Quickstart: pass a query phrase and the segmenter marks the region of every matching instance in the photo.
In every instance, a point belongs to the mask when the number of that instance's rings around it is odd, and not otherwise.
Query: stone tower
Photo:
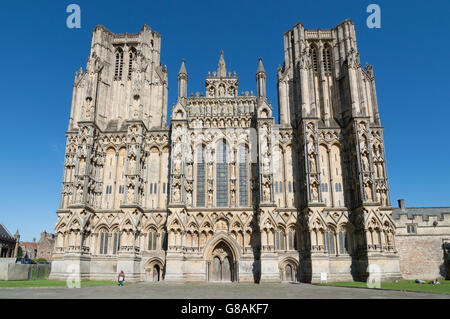
[[[292,128],[299,142],[299,167],[297,176],[300,187],[298,198],[298,207],[301,213],[300,225],[311,241],[311,249],[301,256],[304,270],[312,268],[303,274],[317,281],[321,272],[326,272],[339,279],[352,275],[352,279],[365,279],[368,267],[377,268],[382,274],[382,278],[400,278],[398,258],[394,243],[395,227],[392,218],[393,211],[389,199],[389,189],[386,169],[383,136],[383,128],[380,123],[372,66],[366,64],[365,68],[361,67],[357,45],[354,24],[348,20],[329,30],[306,30],[300,22],[284,34],[285,59],[283,67],[278,70],[278,84],[280,115],[280,126]],[[334,257],[347,250],[352,263],[340,261]]]
[[[58,278],[67,276],[67,267],[80,271],[82,278],[114,273],[116,268],[120,268],[128,273],[131,280],[136,280],[140,275],[139,266],[140,262],[139,249],[141,234],[136,225],[166,207],[167,179],[161,176],[167,173],[169,149],[165,146],[169,138],[166,122],[167,114],[167,69],[160,64],[161,36],[145,25],[138,34],[115,34],[100,25],[93,30],[91,49],[87,62],[86,70],[76,72],[67,138],[66,153],[60,206],[57,212],[58,220],[55,230],[57,239],[51,277]],[[113,263],[106,261],[97,267],[90,262],[94,255],[114,254],[116,258]],[[152,214],[144,216],[144,210],[153,207]],[[159,218],[166,218],[164,213]]]

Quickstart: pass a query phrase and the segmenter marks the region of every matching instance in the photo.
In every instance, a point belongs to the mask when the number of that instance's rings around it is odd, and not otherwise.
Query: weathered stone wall
[[[444,250],[445,243],[450,243],[450,214],[445,213],[441,216],[429,216],[415,215],[409,218],[407,214],[400,214],[399,218],[395,221],[397,229],[396,240],[396,246],[400,260],[400,268],[402,275],[405,279],[426,279],[445,278],[447,273]],[[408,233],[407,225],[415,226],[415,232]]]
[[[0,263],[0,280],[28,280],[47,279],[50,272],[50,265],[24,264],[15,264],[15,258],[8,258],[8,260],[3,260]]]
[[[426,236],[410,235],[408,236],[397,236],[397,249],[399,253],[400,263],[400,269],[402,274],[405,279],[432,279],[440,277],[445,277],[445,267],[444,252],[442,248],[442,244],[443,236]]]
[[[37,253],[37,258],[43,258],[47,260],[47,261],[51,261],[55,242],[54,239],[50,238],[41,238],[41,240],[39,241]]]

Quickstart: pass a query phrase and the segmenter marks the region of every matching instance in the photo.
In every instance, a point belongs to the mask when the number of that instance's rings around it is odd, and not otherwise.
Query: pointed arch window
[[[108,242],[109,236],[108,232],[104,229],[103,228],[100,232],[100,247],[99,251],[101,255],[109,253],[108,252]]]
[[[331,51],[329,45],[325,45],[322,56],[323,64],[326,75],[329,75],[331,72]]]
[[[240,206],[248,206],[248,156],[247,149],[245,146],[241,146],[239,150],[239,202]]]
[[[115,79],[121,79],[122,75],[123,65],[123,50],[120,48],[118,48],[116,52],[115,69],[115,74],[114,72]]]
[[[279,230],[277,233],[276,240],[276,246],[278,250],[286,250],[285,238],[286,238],[285,234],[283,230]]]
[[[160,245],[161,243],[161,249],[163,250],[167,250],[167,233],[166,231],[162,231],[160,241],[161,239]]]
[[[336,243],[335,237],[335,233],[332,231],[327,231],[329,232],[325,232],[325,244],[329,254],[335,254],[335,241]]]
[[[133,62],[136,56],[136,50],[133,46],[130,50],[129,55],[128,76],[128,79],[131,79],[132,70],[133,66]]]
[[[120,249],[120,244],[121,236],[118,230],[115,230],[113,234],[113,252],[114,256]]]
[[[310,53],[312,61],[313,68],[314,72],[318,72],[318,66],[317,55],[317,51],[316,49],[312,44],[310,48]]]
[[[227,147],[225,141],[221,140],[217,147],[216,175],[217,190],[216,191],[217,196],[216,199],[216,207],[224,207],[228,206],[228,175],[227,152]]]
[[[341,254],[348,254],[347,243],[347,235],[346,231],[343,231],[339,232],[339,250]]]
[[[295,229],[291,228],[288,233],[288,249],[291,250],[297,250],[297,235]]]
[[[204,154],[205,150],[203,146],[199,146],[197,150],[197,188],[196,197],[197,207],[204,207],[205,205],[205,181],[206,183],[205,176],[205,161]]]
[[[148,250],[156,250],[157,242],[157,232],[153,229],[151,229],[148,234]]]

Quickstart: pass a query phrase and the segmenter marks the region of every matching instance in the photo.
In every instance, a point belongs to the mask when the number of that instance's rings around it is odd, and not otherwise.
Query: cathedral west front
[[[123,269],[128,281],[269,282],[291,281],[320,282],[325,276],[328,281],[364,280],[375,272],[384,280],[401,278],[386,168],[383,134],[378,107],[372,65],[361,66],[353,22],[347,20],[328,30],[307,30],[300,22],[284,34],[284,63],[278,70],[278,120],[273,117],[273,107],[266,94],[266,73],[262,60],[255,61],[256,87],[253,92],[240,88],[238,74],[228,71],[224,52],[219,53],[217,67],[206,76],[204,92],[188,95],[189,61],[182,61],[178,74],[178,99],[168,115],[168,71],[161,63],[161,36],[145,25],[138,34],[115,34],[100,25],[94,29],[90,53],[85,70],[80,69],[75,76],[66,147],[62,188],[55,230],[56,239],[50,279],[66,279],[75,271],[85,280],[111,280]]]

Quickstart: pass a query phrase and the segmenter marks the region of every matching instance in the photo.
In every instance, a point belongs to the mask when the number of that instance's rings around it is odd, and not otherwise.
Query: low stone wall
[[[14,262],[0,262],[0,280],[30,280],[47,279],[49,275],[50,271],[50,265],[28,264],[16,264],[13,258]]]

